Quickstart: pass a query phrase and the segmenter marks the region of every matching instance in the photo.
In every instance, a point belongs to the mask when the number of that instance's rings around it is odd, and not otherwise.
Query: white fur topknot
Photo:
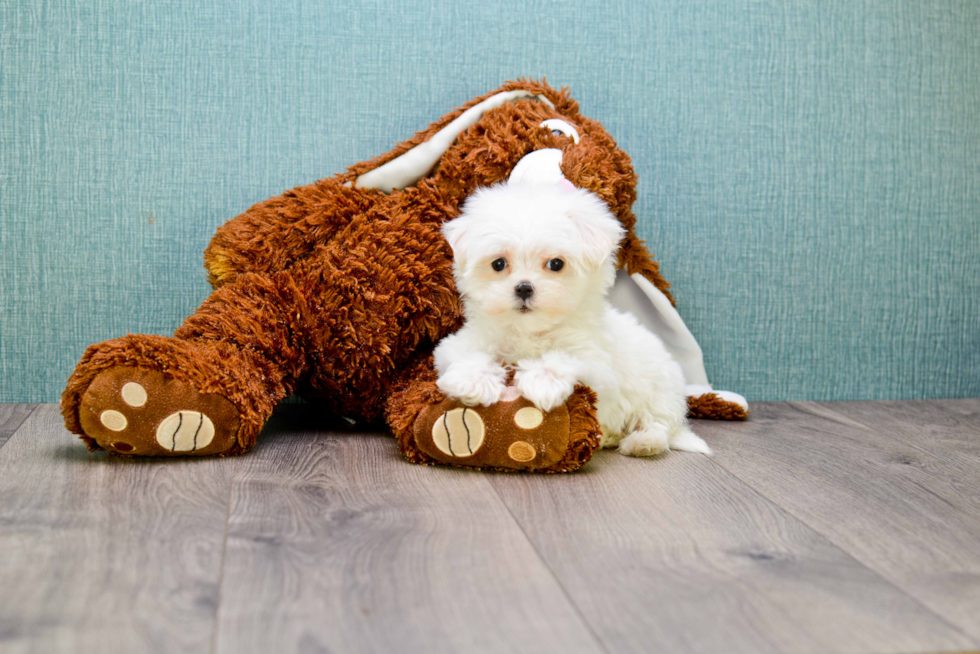
[[[598,394],[598,417],[603,433],[603,447],[618,445],[620,453],[651,456],[672,448],[711,453],[705,442],[691,432],[686,423],[687,406],[682,371],[658,339],[631,316],[612,309],[605,298],[615,279],[616,253],[625,231],[600,198],[566,184],[504,184],[479,190],[464,203],[460,216],[442,228],[454,253],[456,282],[463,299],[465,326],[440,342],[434,353],[439,387],[448,395],[470,404],[490,405],[500,400],[507,376],[506,362],[516,368],[514,380],[522,395],[546,412],[565,402],[578,382],[588,385]]]

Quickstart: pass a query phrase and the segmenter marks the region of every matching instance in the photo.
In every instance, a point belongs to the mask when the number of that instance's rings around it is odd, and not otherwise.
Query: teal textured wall
[[[387,150],[453,107],[518,75],[541,76],[571,88],[586,114],[601,120],[633,158],[640,178],[637,214],[689,325],[702,344],[712,381],[755,400],[954,397],[980,394],[980,3],[912,0],[811,2],[619,0],[476,3],[436,0],[420,3],[199,0],[177,2],[0,0],[0,311],[0,401],[55,401],[85,345],[130,332],[170,333],[209,293],[200,256],[215,228],[253,203]]]

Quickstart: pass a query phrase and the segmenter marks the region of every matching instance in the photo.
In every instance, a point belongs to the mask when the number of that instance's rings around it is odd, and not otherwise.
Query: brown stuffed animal
[[[70,379],[61,402],[67,427],[93,448],[128,455],[230,455],[248,451],[278,402],[296,392],[332,412],[361,421],[387,420],[408,460],[486,468],[569,471],[586,463],[599,443],[593,393],[580,386],[564,406],[545,415],[513,393],[493,407],[466,407],[443,397],[436,388],[431,353],[434,343],[461,325],[460,302],[453,283],[451,251],[439,230],[474,189],[506,180],[516,169],[523,175],[560,175],[603,198],[628,231],[620,256],[622,275],[616,294],[619,302],[664,336],[691,382],[707,390],[691,403],[693,416],[745,417],[744,400],[733,394],[713,393],[703,375],[699,349],[673,308],[667,285],[634,229],[635,177],[628,157],[597,122],[584,117],[566,90],[556,91],[542,82],[519,80],[465,104],[390,152],[336,176],[262,202],[220,228],[204,254],[214,291],[171,337],[131,335],[89,347]]]

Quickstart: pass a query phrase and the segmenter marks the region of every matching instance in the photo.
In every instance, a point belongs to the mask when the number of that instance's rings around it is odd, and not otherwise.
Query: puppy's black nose
[[[532,296],[534,292],[534,287],[529,281],[523,281],[516,285],[515,290],[516,295],[523,300],[526,300]]]

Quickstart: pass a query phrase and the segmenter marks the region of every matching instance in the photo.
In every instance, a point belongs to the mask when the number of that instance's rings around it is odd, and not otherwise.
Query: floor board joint
[[[17,431],[37,409],[41,405],[37,404],[0,404],[0,449],[2,449],[11,438],[15,435]]]

